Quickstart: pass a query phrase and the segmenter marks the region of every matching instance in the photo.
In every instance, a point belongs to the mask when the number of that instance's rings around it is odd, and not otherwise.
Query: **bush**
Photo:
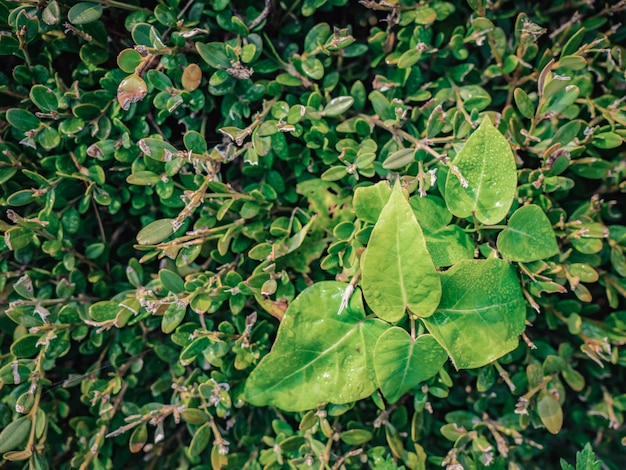
[[[624,1],[593,6],[588,2],[525,2],[374,0],[233,1],[93,2],[0,2],[1,105],[0,204],[2,213],[0,345],[0,450],[5,468],[329,468],[496,468],[574,468],[601,468],[623,468],[626,339],[626,227],[624,219],[626,104]]]

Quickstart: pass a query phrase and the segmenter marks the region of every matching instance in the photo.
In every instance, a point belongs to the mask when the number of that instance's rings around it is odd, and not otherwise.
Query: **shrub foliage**
[[[626,349],[626,227],[623,214],[626,166],[626,49],[625,2],[524,2],[377,0],[172,0],[146,1],[0,1],[0,231],[0,467],[31,468],[353,469],[494,468],[573,468],[601,468],[623,468]]]

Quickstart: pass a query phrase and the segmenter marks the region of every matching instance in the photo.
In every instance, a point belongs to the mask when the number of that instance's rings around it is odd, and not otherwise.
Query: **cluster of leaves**
[[[34,468],[271,468],[519,468],[569,466],[579,449],[577,468],[598,468],[593,451],[608,468],[623,468],[626,349],[626,225],[622,211],[626,186],[626,56],[623,0],[596,7],[584,2],[524,2],[376,0],[263,0],[162,1],[149,7],[140,1],[0,1],[0,232],[0,465]]]

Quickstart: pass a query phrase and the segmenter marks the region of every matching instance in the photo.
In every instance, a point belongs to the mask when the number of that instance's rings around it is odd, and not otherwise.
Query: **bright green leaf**
[[[517,106],[520,112],[525,118],[530,119],[534,117],[535,112],[535,108],[533,103],[526,92],[520,88],[516,88],[514,92],[514,99]]]
[[[437,231],[448,225],[451,221],[453,216],[447,208],[445,202],[442,198],[428,194],[425,196],[414,196],[410,198],[409,202],[420,225],[426,234]]]
[[[357,188],[354,193],[353,202],[353,207],[358,218],[365,222],[375,224],[381,212],[388,201],[391,194],[390,184],[384,180],[372,186],[362,186]]]
[[[389,200],[383,209],[373,230],[362,265],[362,285],[366,302],[379,317],[390,322],[396,322],[402,318],[407,308],[413,313],[423,318],[432,314],[438,305],[441,295],[441,287],[439,278],[427,249],[424,235],[410,205],[405,197],[400,183],[396,183]]]
[[[327,402],[341,404],[352,402],[370,396],[377,388],[373,363],[373,349],[377,339],[387,328],[386,324],[376,319],[366,319],[360,292],[355,291],[346,307],[341,311],[342,300],[346,294],[347,284],[335,282],[319,282],[306,289],[291,303],[281,322],[273,348],[250,375],[245,385],[245,394],[247,401],[256,406],[276,406],[286,411],[302,411],[316,408],[318,404]]]
[[[474,258],[475,245],[471,237],[460,227],[456,225],[449,225],[435,231],[429,232],[425,232],[425,239],[428,250],[436,267],[446,267],[451,266],[462,260]]]
[[[128,48],[120,52],[117,57],[117,62],[119,67],[125,72],[130,74],[134,73],[136,69],[142,62],[143,58],[139,52],[134,49]]]
[[[315,80],[321,80],[324,76],[324,66],[320,60],[313,56],[308,56],[302,62],[302,69],[307,76]]]
[[[559,252],[555,235],[550,222],[543,210],[538,205],[529,205],[518,208],[510,218],[507,228],[500,233],[497,240],[497,247],[503,257],[509,260],[519,262],[530,262],[551,257]]]
[[[457,369],[481,367],[501,357],[517,347],[520,335],[525,329],[525,303],[515,269],[507,262],[501,259],[489,259],[487,260],[463,260],[441,275],[442,291],[442,300],[437,310],[432,316],[422,319],[430,332],[446,350],[453,361]]]
[[[394,403],[403,395],[412,388],[435,375],[441,368],[447,359],[447,355],[445,351],[430,334],[422,335],[415,340],[403,329],[398,327],[392,327],[379,337],[374,352],[374,365],[379,386],[384,396],[390,403]]]
[[[495,224],[501,221],[507,214],[514,199],[517,183],[517,176],[514,156],[507,140],[493,125],[487,116],[479,127],[470,137],[454,160],[454,164],[469,184],[466,188],[455,175],[449,175],[446,182],[445,197],[446,203],[449,209],[455,216],[463,218],[470,217],[473,213],[479,221],[485,224]]]

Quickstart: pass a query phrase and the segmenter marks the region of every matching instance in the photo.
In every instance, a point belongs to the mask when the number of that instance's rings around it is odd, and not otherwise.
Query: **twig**
[[[265,0],[265,6],[260,15],[256,18],[248,25],[248,30],[252,30],[262,22],[268,15],[270,11],[271,4],[271,0]]]

